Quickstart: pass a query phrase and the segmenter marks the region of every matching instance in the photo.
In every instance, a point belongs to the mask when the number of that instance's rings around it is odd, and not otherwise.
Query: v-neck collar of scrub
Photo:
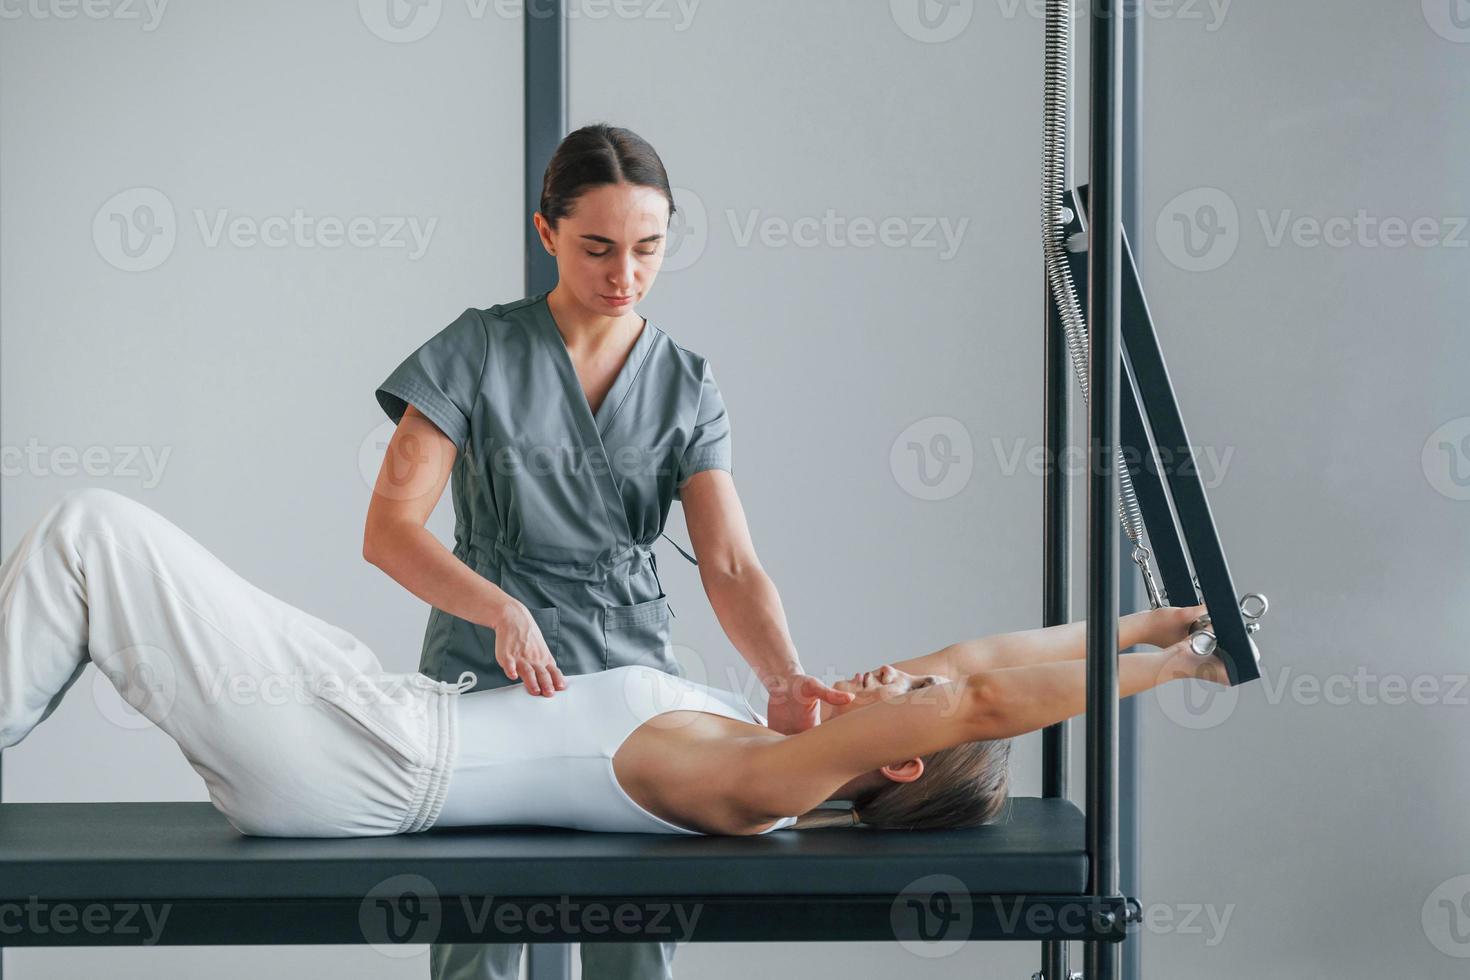
[[[534,305],[535,311],[546,333],[546,340],[556,350],[554,355],[564,384],[568,387],[570,399],[579,405],[584,419],[589,420],[600,438],[605,435],[608,424],[617,411],[645,360],[656,329],[651,320],[645,317],[643,327],[597,411],[593,413],[561,333],[549,308],[548,291],[540,296]]]

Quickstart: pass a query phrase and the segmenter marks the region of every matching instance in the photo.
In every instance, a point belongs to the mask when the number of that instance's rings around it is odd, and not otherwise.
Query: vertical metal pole
[[[1070,444],[1071,367],[1061,319],[1043,275],[1044,315],[1044,422],[1045,459],[1050,463],[1043,480],[1043,626],[1053,626],[1071,622],[1070,573],[1071,524],[1070,519],[1071,493],[1064,455]],[[1043,797],[1067,798],[1069,780],[1069,722],[1064,720],[1043,730]],[[1068,971],[1068,944],[1064,941],[1047,941],[1042,948],[1042,975],[1045,980],[1066,980]]]
[[[1139,219],[1141,195],[1141,128],[1143,3],[1139,0],[1124,0],[1122,77],[1120,151],[1122,169],[1119,208],[1121,223],[1136,248],[1141,241]],[[1132,697],[1119,704],[1119,778],[1120,890],[1123,895],[1141,897],[1142,789],[1140,710],[1138,699]],[[1132,610],[1147,604],[1136,567],[1129,556],[1130,541],[1121,540],[1118,554],[1121,608]],[[1141,929],[1126,940],[1122,947],[1122,980],[1140,980],[1143,954]]]
[[[1121,196],[1120,141],[1121,106],[1119,76],[1123,32],[1116,14],[1121,0],[1096,0],[1090,16],[1090,208],[1088,269],[1089,377],[1088,487],[1087,708],[1087,848],[1089,856],[1089,894],[1096,898],[1119,893],[1119,865],[1117,813],[1118,742],[1117,555],[1119,550],[1117,468],[1120,356],[1118,323],[1121,291],[1119,200]],[[1091,941],[1084,943],[1086,980],[1117,980],[1122,968],[1119,943]]]
[[[1044,367],[1043,418],[1045,457],[1050,466],[1043,478],[1043,626],[1063,625],[1071,621],[1071,484],[1064,457],[1071,445],[1072,369],[1063,323],[1043,268]],[[1067,799],[1070,780],[1070,722],[1065,720],[1043,730],[1042,793],[1045,798]],[[1070,949],[1067,941],[1050,941],[1042,943],[1041,976],[1045,980],[1068,980],[1070,969]],[[1065,139],[1061,141],[1060,151],[1064,190],[1072,185],[1071,154],[1073,83],[1069,64],[1067,73],[1068,89],[1063,95]],[[1067,45],[1067,55],[1070,60],[1072,45]]]
[[[1142,784],[1140,711],[1137,697],[1119,702],[1118,711],[1119,766],[1118,789],[1119,815],[1119,890],[1122,895],[1136,897],[1141,896],[1141,830],[1142,810],[1140,798]],[[1118,561],[1121,607],[1132,610],[1146,604],[1136,565],[1127,554],[1132,545],[1124,539]],[[1122,944],[1121,980],[1140,980],[1143,955],[1140,930],[1129,936]]]
[[[567,24],[562,0],[544,0],[524,5],[524,146],[525,184],[523,213],[526,224],[525,255],[525,287],[527,297],[552,289],[557,281],[557,268],[554,258],[545,251],[531,216],[538,210],[546,166],[568,129]],[[527,944],[527,974],[530,980],[571,980],[571,948],[567,943]]]
[[[1043,481],[1043,626],[1061,625],[1070,621],[1070,486],[1063,456],[1070,442],[1071,383],[1069,358],[1061,321],[1047,289],[1045,305],[1044,432],[1047,459],[1050,464]],[[1043,730],[1043,797],[1067,798],[1069,780],[1069,722],[1064,720]],[[1066,941],[1049,941],[1042,944],[1042,976],[1047,980],[1068,978],[1068,947]]]
[[[528,953],[527,980],[571,980],[571,946],[567,943],[530,943],[527,946]]]
[[[554,288],[557,276],[555,259],[543,247],[531,217],[539,207],[543,179],[548,162],[567,130],[568,111],[567,76],[567,29],[562,0],[541,0],[524,5],[524,154],[525,174],[524,215],[526,223],[525,254],[525,283],[528,296]]]
[[[1043,414],[1045,457],[1050,465],[1043,482],[1043,627],[1070,623],[1071,613],[1070,583],[1071,507],[1070,481],[1063,458],[1070,445],[1072,400],[1071,364],[1063,324],[1043,270],[1044,362]],[[1069,723],[1064,721],[1043,729],[1043,797],[1060,798],[1067,796],[1069,777],[1067,748]],[[1064,183],[1070,185],[1070,152],[1062,147]],[[1068,108],[1066,126],[1070,133],[1071,92],[1064,98]]]

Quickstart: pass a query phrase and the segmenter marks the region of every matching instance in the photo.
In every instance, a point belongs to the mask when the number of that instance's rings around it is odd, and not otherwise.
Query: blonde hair
[[[851,809],[820,806],[800,815],[791,829],[800,830],[864,825],[879,829],[952,829],[974,827],[997,822],[1008,799],[1010,739],[965,742],[922,757],[926,768],[919,778],[907,783],[891,782],[854,803]]]

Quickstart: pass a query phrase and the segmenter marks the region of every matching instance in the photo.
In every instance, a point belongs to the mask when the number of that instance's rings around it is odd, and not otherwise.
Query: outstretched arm
[[[1085,657],[1086,619],[1071,623],[1000,634],[957,642],[933,653],[893,663],[898,669],[916,675],[935,674],[955,678],[991,670],[1080,659]],[[1120,650],[1141,644],[1166,647],[1186,637],[1189,624],[1205,612],[1205,606],[1167,607],[1124,615],[1118,620],[1118,646]]]
[[[1079,659],[992,670],[977,676],[984,684],[992,708],[986,738],[1007,738],[1044,728],[1085,712],[1088,663]],[[1204,659],[1192,652],[1185,641],[1163,650],[1120,654],[1118,660],[1119,697],[1127,697],[1158,686],[1169,681],[1192,677],[1228,686],[1229,682],[1224,665],[1216,654]]]
[[[746,788],[741,802],[754,823],[805,812],[824,801],[849,780],[882,767],[966,742],[1006,738],[1036,730],[1082,713],[1086,708],[1086,661],[1072,660],[983,671],[948,683],[917,689],[846,713],[811,730],[779,741],[752,745],[740,785]],[[1194,676],[1226,685],[1225,667],[1218,657],[1199,658],[1182,642],[1164,650],[1120,655],[1118,667],[1119,697],[1127,697],[1174,679]]]

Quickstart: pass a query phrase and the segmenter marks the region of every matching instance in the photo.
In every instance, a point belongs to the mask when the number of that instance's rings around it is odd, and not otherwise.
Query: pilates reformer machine
[[[1069,622],[1069,476],[1058,462],[1070,444],[1068,359],[1088,400],[1086,811],[1068,801],[1067,721],[1043,732],[1043,796],[1014,798],[1007,822],[971,830],[890,832],[840,828],[744,838],[582,833],[551,828],[448,828],[409,836],[339,839],[267,839],[239,836],[207,802],[0,804],[0,947],[66,946],[531,942],[530,976],[538,980],[569,976],[569,941],[1034,941],[1043,944],[1039,980],[1110,980],[1123,976],[1123,950],[1141,916],[1140,902],[1120,890],[1117,637],[1122,523],[1151,606],[1207,604],[1208,616],[1195,624],[1191,644],[1198,654],[1220,651],[1233,685],[1259,678],[1255,633],[1267,601],[1253,592],[1238,601],[1120,219],[1120,65],[1128,16],[1111,16],[1120,0],[1097,0],[1090,15],[1090,186],[1065,191],[1072,18],[1070,0],[1047,3],[1043,238],[1046,267],[1045,340],[1044,626]],[[526,20],[526,202],[535,210],[544,164],[566,130],[566,22],[559,5]],[[527,228],[527,282],[530,293],[553,286],[556,267]],[[1068,941],[1084,943],[1085,975],[1068,969]]]

